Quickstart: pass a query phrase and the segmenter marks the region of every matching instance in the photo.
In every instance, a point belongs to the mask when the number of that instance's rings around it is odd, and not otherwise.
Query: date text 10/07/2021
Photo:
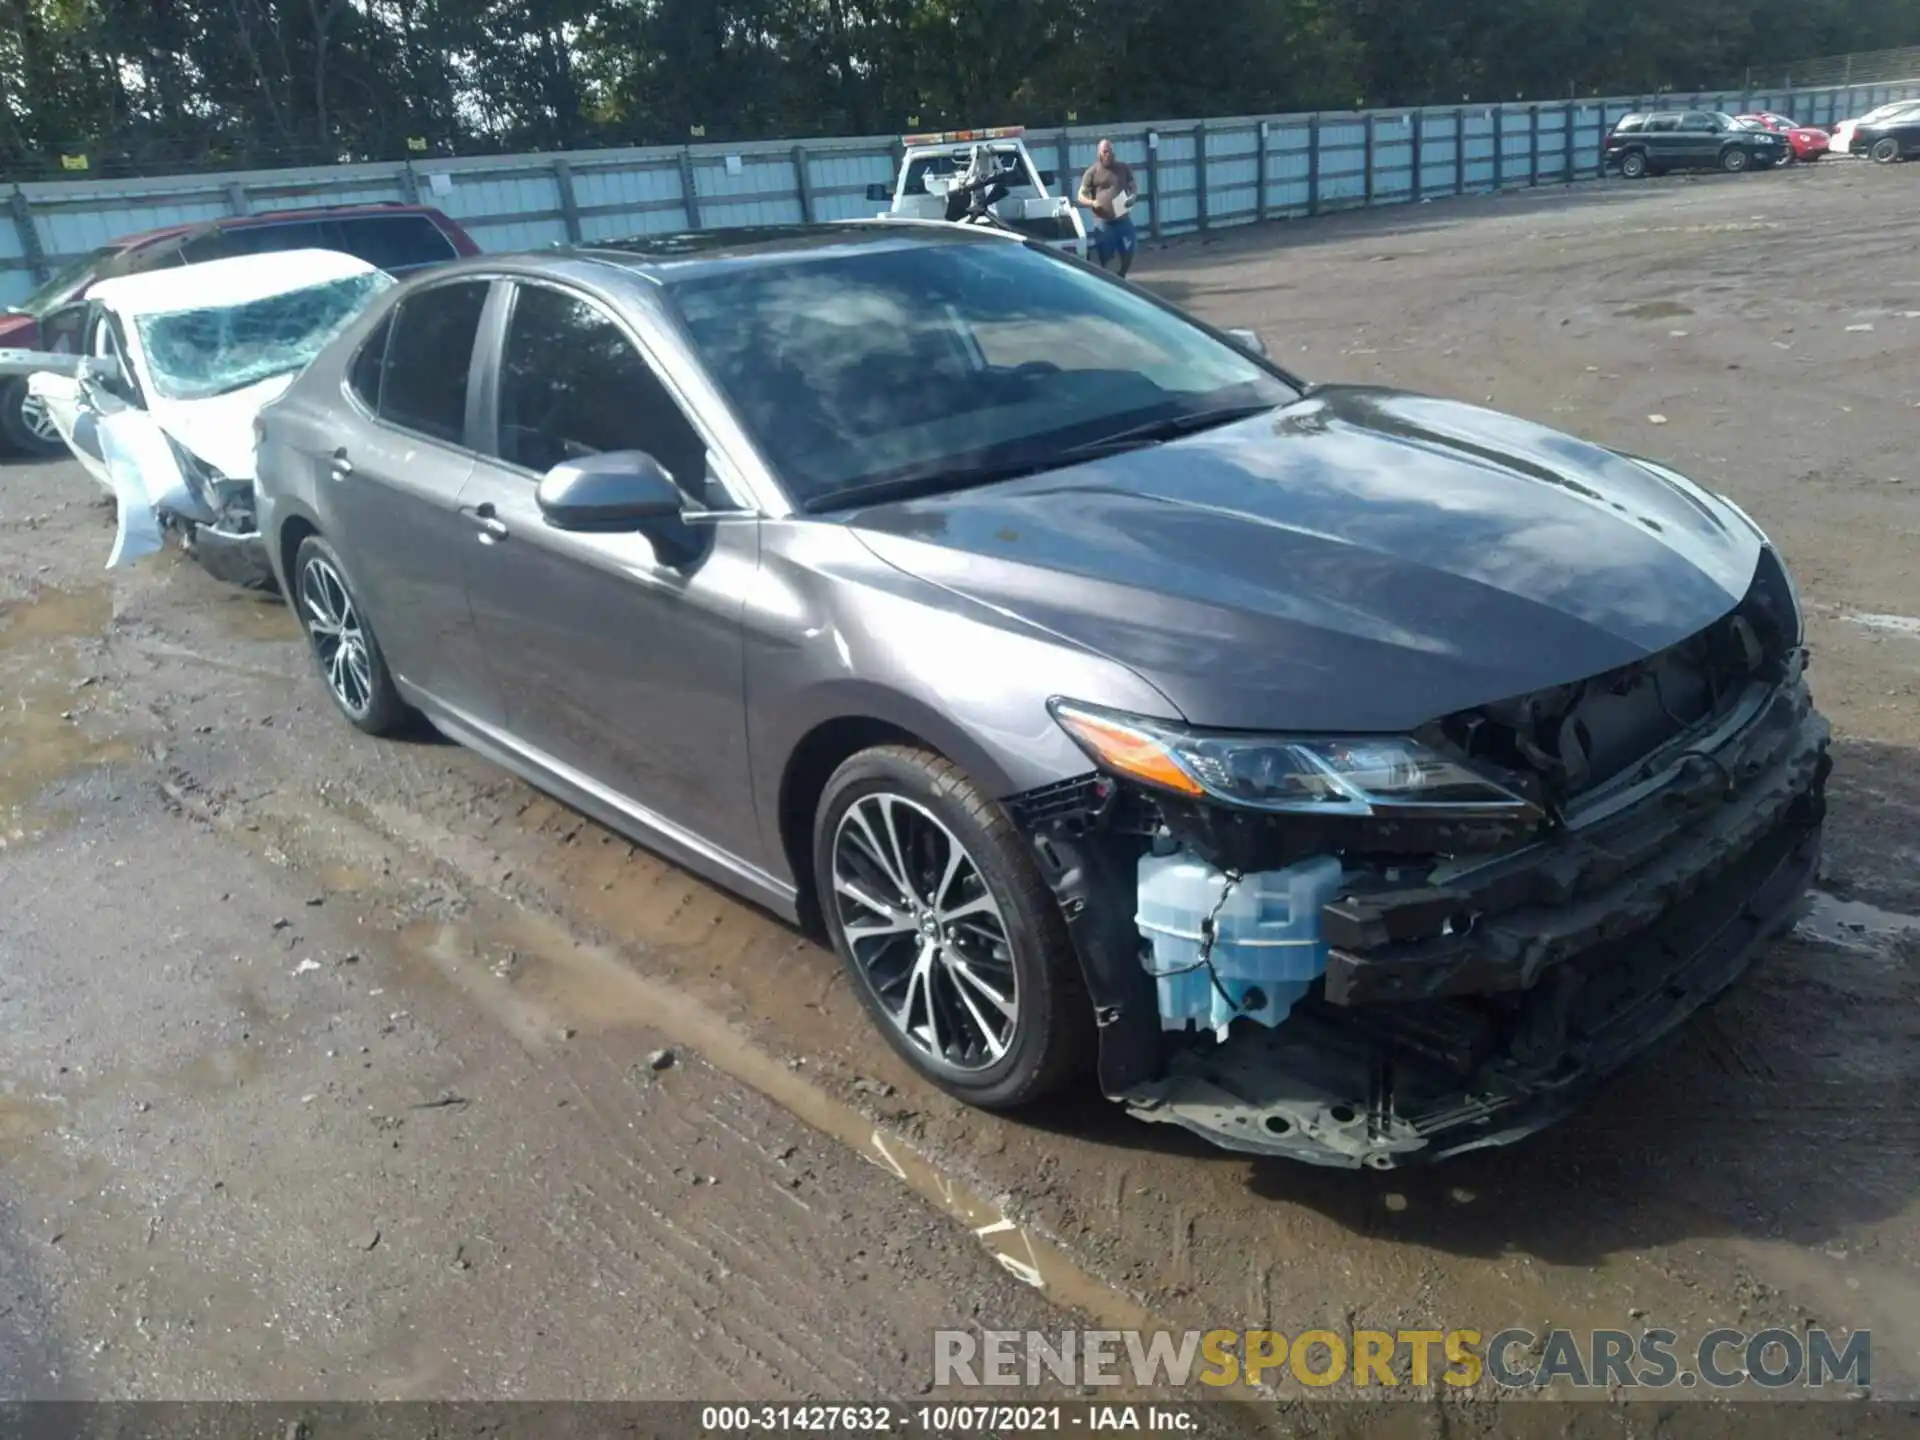
[[[701,1408],[699,1433],[706,1435],[757,1433],[876,1433],[973,1434],[1103,1432],[1193,1433],[1200,1425],[1192,1410],[1176,1406],[1135,1404],[1010,1405],[933,1403],[914,1405],[714,1405]]]

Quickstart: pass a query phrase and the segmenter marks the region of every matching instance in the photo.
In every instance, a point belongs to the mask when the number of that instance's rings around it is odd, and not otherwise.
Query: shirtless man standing
[[[1129,209],[1138,195],[1138,184],[1129,166],[1118,160],[1111,140],[1102,139],[1098,147],[1096,163],[1085,172],[1079,189],[1078,202],[1091,209],[1095,219],[1093,238],[1097,262],[1104,268],[1111,268],[1111,262],[1117,257],[1119,275],[1124,279],[1130,271],[1137,249],[1137,233]]]

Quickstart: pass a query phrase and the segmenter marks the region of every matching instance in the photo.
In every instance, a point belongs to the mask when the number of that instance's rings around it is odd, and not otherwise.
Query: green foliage
[[[1278,112],[1368,104],[1519,100],[1739,85],[1748,69],[1776,75],[1799,57],[1920,42],[1920,0],[1800,0],[1788,7],[1724,0],[733,0],[59,0],[0,0],[0,174],[19,179],[58,172],[60,153],[88,153],[94,174],[383,158],[440,153],[773,137],[896,132],[907,124],[1057,123]]]

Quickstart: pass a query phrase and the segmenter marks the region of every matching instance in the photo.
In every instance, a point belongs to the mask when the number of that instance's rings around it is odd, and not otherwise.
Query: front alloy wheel
[[[1889,136],[1878,140],[1869,152],[1871,157],[1876,163],[1891,164],[1901,158],[1901,144],[1896,138]]]
[[[1748,168],[1750,157],[1745,150],[1737,146],[1730,146],[1723,152],[1721,161],[1722,169],[1729,174],[1741,173]]]
[[[999,1062],[1008,1052],[1019,1019],[1019,990],[1005,918],[976,861],[958,838],[928,810],[904,796],[884,791],[860,797],[842,814],[834,840],[834,900],[839,926],[860,973],[897,1031],[936,1067],[977,1073]]]
[[[813,873],[820,914],[858,995],[891,1047],[928,1080],[967,1103],[986,1109],[1010,1109],[1042,1097],[1085,1068],[1094,1038],[1093,1012],[1057,900],[1040,876],[1028,840],[1000,805],[949,760],[913,745],[882,745],[851,756],[829,779],[814,818]]]

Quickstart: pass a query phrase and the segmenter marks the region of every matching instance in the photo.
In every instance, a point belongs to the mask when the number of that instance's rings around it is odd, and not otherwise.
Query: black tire
[[[1870,150],[1870,158],[1878,164],[1891,164],[1897,162],[1902,156],[1901,144],[1896,137],[1886,136],[1877,141]]]
[[[1637,149],[1625,152],[1620,161],[1620,169],[1622,177],[1629,180],[1636,180],[1646,177],[1649,173],[1650,169],[1645,152]]]
[[[26,410],[30,400],[27,390],[27,377],[21,376],[0,383],[0,437],[11,451],[34,459],[49,458],[67,453],[65,442],[47,425],[38,430]]]
[[[829,780],[815,814],[813,853],[815,879],[825,925],[855,990],[888,1044],[922,1076],[969,1106],[1006,1111],[1039,1100],[1089,1070],[1095,1017],[1056,899],[1041,878],[1024,839],[1006,813],[953,763],[927,750],[902,745],[871,748],[848,759]],[[1010,973],[1013,1016],[990,1009],[978,991],[971,992],[976,1013],[1010,1026],[997,1059],[986,1050],[952,1058],[971,1023],[952,1002],[939,1010],[949,1023],[938,1060],[926,1038],[909,1039],[915,1013],[933,1014],[943,994],[951,1001],[964,988],[944,956],[952,952],[993,980]],[[848,899],[836,885],[836,854],[851,843],[855,859],[874,855],[855,832],[877,806],[894,819],[894,859],[902,862],[914,894],[908,897],[871,863],[854,877],[880,906]],[[974,930],[963,947],[948,944],[963,928],[913,919],[929,899],[950,904],[964,885],[972,898],[959,908],[975,909],[982,886],[991,899],[1005,947],[989,944]],[[884,934],[860,938],[869,947],[862,961],[846,931],[861,918],[898,925]],[[940,832],[958,841],[972,871],[950,867]],[[914,998],[915,958],[928,970],[919,1011]],[[902,1022],[881,990],[901,993]],[[945,895],[934,893],[945,879],[955,887]]]
[[[300,544],[291,573],[292,594],[289,598],[308,640],[326,690],[342,714],[360,730],[375,736],[396,734],[410,727],[416,717],[397,690],[373,630],[352,587],[344,562],[324,539],[314,534]],[[339,642],[333,642],[327,628],[325,611],[332,610]],[[345,634],[350,621],[354,635]]]
[[[1750,167],[1751,157],[1745,149],[1737,145],[1731,145],[1723,149],[1720,160],[1720,167],[1725,173],[1732,174],[1742,173]]]

